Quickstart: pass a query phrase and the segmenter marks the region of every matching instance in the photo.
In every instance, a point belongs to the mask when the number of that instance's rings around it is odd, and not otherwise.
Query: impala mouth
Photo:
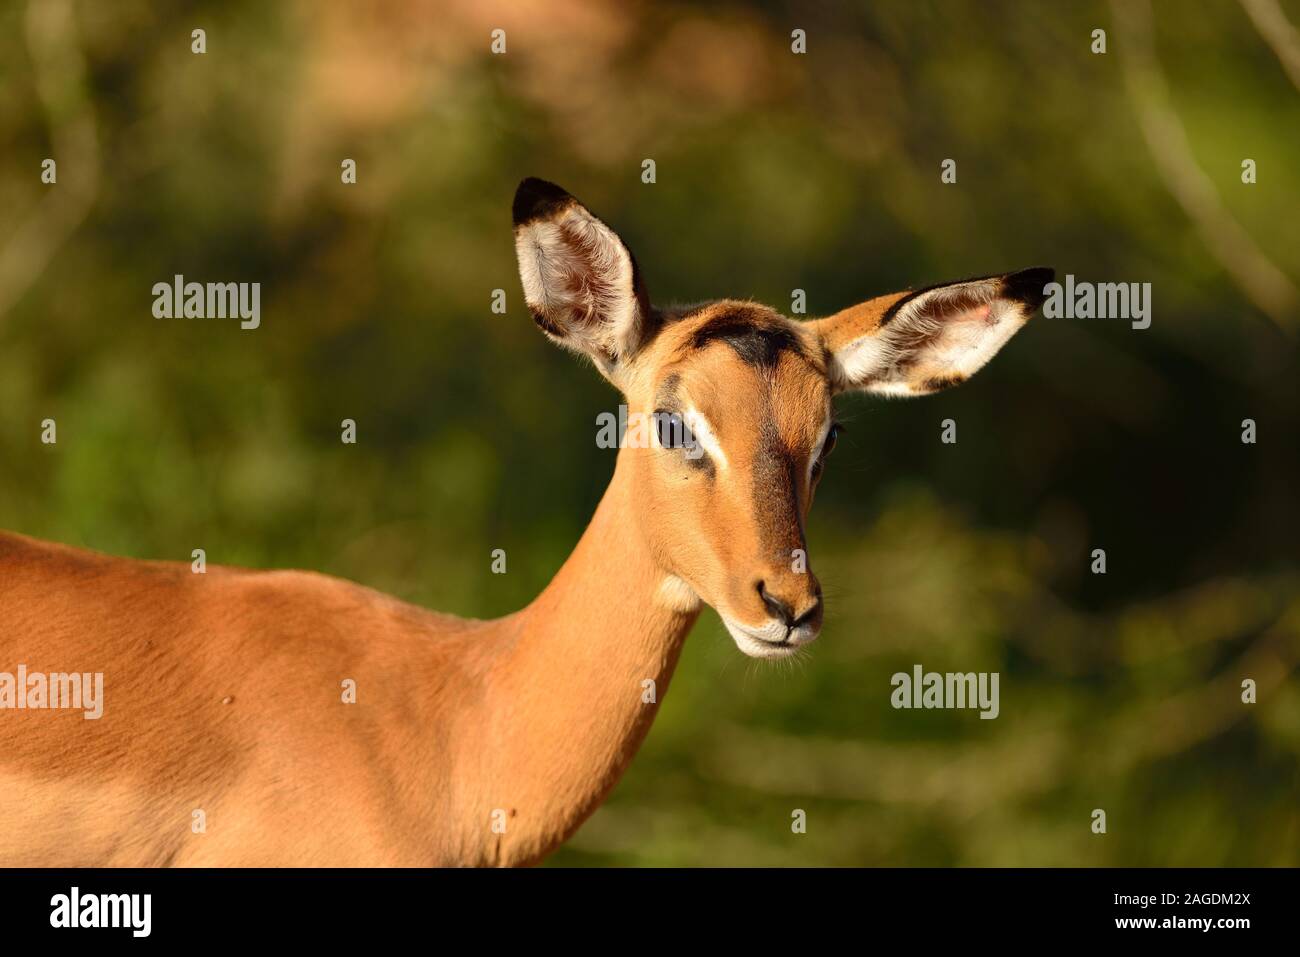
[[[722,615],[724,624],[739,649],[750,657],[765,659],[776,659],[790,657],[802,646],[808,644],[818,636],[819,629],[804,625],[794,629],[774,619],[759,628],[743,625]]]

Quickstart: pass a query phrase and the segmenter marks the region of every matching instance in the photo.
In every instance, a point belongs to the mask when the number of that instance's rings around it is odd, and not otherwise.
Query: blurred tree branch
[[[27,7],[26,37],[38,94],[45,112],[60,179],[55,184],[43,187],[47,192],[0,249],[0,317],[5,314],[41,274],[58,249],[84,220],[98,190],[100,153],[96,126],[86,89],[84,57],[79,46],[71,0],[32,0]]]
[[[1110,0],[1115,24],[1121,36],[1121,59],[1142,134],[1170,192],[1196,226],[1206,246],[1251,301],[1285,331],[1295,332],[1300,295],[1290,278],[1275,265],[1223,205],[1211,180],[1196,162],[1185,129],[1172,106],[1167,84],[1153,47],[1151,9],[1148,0]]]
[[[1266,43],[1270,46],[1294,85],[1300,90],[1300,35],[1287,19],[1276,0],[1240,0],[1241,5]]]

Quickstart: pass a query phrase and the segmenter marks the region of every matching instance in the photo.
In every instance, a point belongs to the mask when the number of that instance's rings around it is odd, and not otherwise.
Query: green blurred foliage
[[[66,22],[37,3],[0,8],[0,526],[123,555],[184,560],[199,546],[217,563],[318,568],[462,616],[496,616],[528,602],[575,544],[612,471],[612,454],[593,445],[595,416],[619,401],[593,372],[545,343],[526,316],[515,272],[508,201],[525,174],[564,183],[625,235],[661,304],[738,295],[786,308],[800,287],[817,315],[890,290],[1044,263],[1087,280],[1153,283],[1154,324],[1140,333],[1121,320],[1035,320],[975,382],[914,403],[844,399],[849,428],[820,491],[809,539],[830,607],[824,637],[792,668],[761,667],[738,654],[710,611],[694,630],[656,728],[610,801],[553,860],[561,864],[1272,865],[1300,863],[1300,743],[1296,313],[1264,313],[1207,243],[1149,148],[1124,56],[1133,39],[1108,5],[958,2],[797,5],[378,3],[76,3]],[[1296,89],[1239,4],[1154,4],[1152,44],[1189,151],[1229,215],[1293,286],[1300,278],[1300,128]],[[892,710],[889,677],[919,661],[929,670],[1001,671],[1002,716]],[[262,283],[262,328],[153,319],[151,286],[172,277]],[[1241,678],[1260,681],[1260,703],[1240,704]],[[359,446],[339,444],[341,419],[359,422]],[[38,182],[45,156],[58,159],[58,186]],[[960,422],[956,447],[937,441],[945,417]],[[489,552],[508,551],[510,575],[490,574]],[[39,443],[43,418],[58,419],[58,446]],[[358,160],[358,185],[339,183],[342,158]],[[1088,573],[1093,547],[1107,549],[1108,574]],[[508,54],[489,55],[489,32],[507,30]],[[1242,158],[1258,161],[1259,184],[1240,183]],[[1239,442],[1244,417],[1259,422],[1258,445]],[[939,163],[958,159],[958,184],[940,183]],[[494,288],[507,290],[509,315],[489,312]],[[807,30],[808,54],[791,54],[789,32]],[[1095,807],[1107,809],[1109,834],[1089,832]],[[791,834],[792,809],[808,811],[808,834]],[[208,53],[189,52],[194,27],[207,29]],[[1088,50],[1096,27],[1109,31],[1105,56]],[[657,161],[658,183],[640,182],[642,159]]]

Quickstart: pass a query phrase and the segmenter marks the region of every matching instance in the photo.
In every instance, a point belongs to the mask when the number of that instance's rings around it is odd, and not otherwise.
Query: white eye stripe
[[[813,470],[820,456],[834,423],[833,413],[828,413],[824,424],[819,432],[819,436],[812,449],[807,467],[807,482],[811,484]]]
[[[689,431],[693,439],[714,461],[717,466],[726,468],[728,464],[728,459],[709,421],[698,409],[692,407],[681,413],[681,419]],[[818,433],[818,437],[810,454],[806,468],[808,481],[811,482],[811,473],[834,425],[833,411],[828,411],[827,416]],[[664,448],[657,429],[652,431],[652,440],[657,447]]]
[[[708,420],[696,408],[689,408],[683,415],[683,419],[697,441],[712,458],[719,467],[726,467],[729,462]]]

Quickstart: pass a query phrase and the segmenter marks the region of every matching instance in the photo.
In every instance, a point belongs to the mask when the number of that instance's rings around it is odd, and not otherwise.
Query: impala
[[[850,389],[896,396],[925,395],[960,383],[984,365],[1041,304],[1051,270],[1036,269],[882,296],[818,321],[795,321],[752,302],[726,300],[673,310],[653,308],[636,261],[617,235],[568,193],[532,178],[518,188],[513,209],[518,263],[528,308],[545,336],[590,358],[634,412],[685,424],[619,450],[611,483],[571,556],[532,604],[499,620],[467,620],[423,610],[356,584],[308,572],[248,570],[126,560],[0,533],[0,666],[52,673],[104,672],[101,718],[90,721],[74,710],[0,710],[0,865],[510,865],[537,862],[572,834],[614,786],[645,737],[701,605],[712,605],[742,653],[771,660],[790,655],[817,638],[824,614],[820,585],[805,561],[805,519],[837,434],[831,397]]]

